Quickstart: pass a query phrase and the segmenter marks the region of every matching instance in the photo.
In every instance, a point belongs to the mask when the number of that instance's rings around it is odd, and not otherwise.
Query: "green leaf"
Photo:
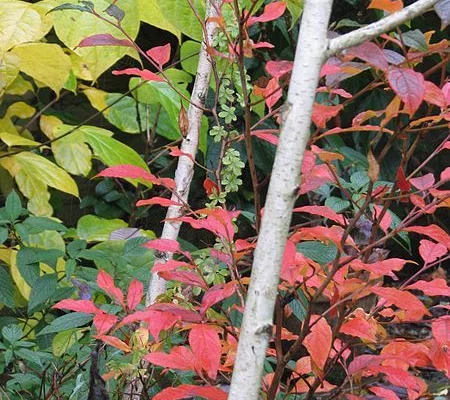
[[[85,5],[78,4],[64,3],[50,10],[50,12],[53,12],[67,10],[73,10],[83,12],[87,12],[92,13],[93,9],[93,8],[88,5],[90,4],[83,4]]]
[[[199,52],[201,47],[200,43],[193,41],[189,40],[184,42],[181,46],[180,51],[181,64],[184,70],[188,72],[193,75],[196,75],[199,58]]]
[[[8,272],[4,268],[0,266],[0,303],[2,303],[8,307],[11,308],[15,307],[14,295],[13,292],[13,285],[12,280]]]
[[[26,227],[29,234],[36,234],[46,230],[53,230],[59,232],[66,232],[67,228],[62,224],[50,218],[40,217],[31,216],[23,221],[23,225]]]
[[[28,311],[30,314],[34,311],[36,307],[40,305],[49,299],[53,295],[56,290],[57,282],[57,274],[48,274],[40,277],[32,286],[31,292],[28,305]]]
[[[9,231],[8,228],[0,227],[0,244],[3,244],[7,239],[9,235]]]
[[[184,34],[198,41],[202,41],[202,28],[200,23],[191,8],[189,2],[177,0],[158,0],[158,3],[165,18],[169,21],[180,31]],[[203,21],[205,17],[205,0],[193,0],[192,3],[200,18]]]
[[[107,46],[76,48],[82,39],[97,34],[110,34],[119,39],[127,38],[114,26],[102,20],[89,12],[80,12],[74,8],[55,13],[54,25],[55,31],[59,39],[69,48],[81,57],[82,61],[90,72],[91,79],[95,80],[105,71],[120,59],[126,55],[139,59],[136,50],[130,48],[117,46]],[[119,4],[124,13],[124,17],[121,22],[121,26],[133,40],[135,39],[139,29],[140,21],[137,0],[128,0]],[[106,0],[92,0],[92,4],[96,11],[98,13],[112,21],[114,21],[102,12],[109,7],[111,2]],[[89,2],[83,5],[89,7]],[[61,4],[66,4],[62,0]]]
[[[67,56],[59,45],[46,43],[28,43],[14,47],[10,52],[19,58],[19,69],[39,81],[50,87],[57,95],[68,79],[71,67],[71,61],[69,56]]]
[[[14,344],[18,342],[22,337],[23,336],[23,332],[21,328],[17,325],[12,324],[7,326],[2,329],[2,333],[3,339],[7,340],[10,344]]]
[[[287,7],[291,15],[292,21],[290,29],[291,28],[292,30],[292,28],[296,23],[300,17],[303,11],[303,4],[304,0],[288,0],[287,3]]]
[[[90,149],[83,141],[83,136],[78,132],[74,132],[56,141],[51,144],[56,163],[73,175],[87,176],[92,168],[91,158],[93,157]],[[67,125],[59,126],[55,131],[55,135],[58,136],[74,128]]]
[[[325,201],[325,206],[330,208],[336,212],[339,213],[345,210],[350,206],[350,202],[346,200],[342,199],[338,197],[330,196],[332,197],[328,197]]]
[[[337,252],[336,246],[332,244],[326,245],[321,242],[317,241],[308,241],[297,244],[297,250],[305,256],[317,262],[322,265],[332,262],[336,256]]]
[[[421,30],[417,29],[413,30],[402,33],[402,39],[404,44],[414,49],[416,49],[420,51],[426,51],[428,50],[428,46],[427,41],[424,34]],[[399,35],[395,35],[396,37],[400,39]]]
[[[113,219],[109,220],[105,219],[92,215],[85,215],[78,220],[77,229],[77,233],[80,239],[88,241],[103,241],[108,240],[111,233],[112,232],[117,229],[122,228],[127,226],[127,223],[119,219]]]
[[[105,165],[110,166],[125,164],[129,164],[141,167],[148,171],[148,167],[144,160],[132,149],[116,139],[103,135],[99,135],[92,131],[84,130],[84,136],[86,141],[91,147],[94,153]]]
[[[76,312],[70,313],[57,318],[51,322],[51,324],[47,326],[43,329],[37,333],[37,336],[56,332],[60,332],[66,330],[83,326],[92,321],[93,316],[89,314]]]
[[[22,210],[22,207],[20,198],[14,190],[9,193],[6,199],[5,206],[5,212],[8,219],[12,222],[13,222],[18,219],[18,218],[21,214]]]

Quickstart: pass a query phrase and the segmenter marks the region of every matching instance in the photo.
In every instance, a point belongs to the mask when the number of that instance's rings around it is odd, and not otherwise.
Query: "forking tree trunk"
[[[228,400],[258,400],[267,346],[272,333],[272,321],[282,260],[293,208],[300,182],[300,173],[303,156],[310,134],[311,116],[321,67],[327,58],[343,50],[360,44],[394,28],[426,11],[439,0],[419,0],[412,5],[379,21],[357,30],[331,40],[327,40],[327,31],[333,0],[305,0],[303,13],[289,91],[283,115],[279,141],[265,205],[263,218],[254,257],[251,280],[247,297],[230,391]]]

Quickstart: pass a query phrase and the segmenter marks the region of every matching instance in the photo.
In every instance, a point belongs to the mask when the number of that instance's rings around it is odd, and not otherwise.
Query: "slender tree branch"
[[[424,13],[438,2],[438,0],[418,0],[413,4],[380,20],[366,26],[330,40],[327,52],[327,57],[330,57],[348,48],[356,46],[368,40],[370,40],[384,33],[392,30],[404,23]]]

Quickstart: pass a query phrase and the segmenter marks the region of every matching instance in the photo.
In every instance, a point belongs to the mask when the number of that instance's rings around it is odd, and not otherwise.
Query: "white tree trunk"
[[[254,258],[251,281],[247,297],[244,316],[239,340],[238,353],[231,385],[229,400],[253,400],[258,398],[267,346],[272,333],[272,324],[274,307],[285,244],[291,219],[293,205],[299,189],[300,172],[303,154],[310,135],[311,116],[321,67],[324,61],[328,43],[327,31],[333,0],[305,0],[298,42],[288,96],[284,111],[280,137],[265,205],[262,223]]]
[[[217,16],[217,10],[220,10],[221,0],[209,0],[206,6],[206,32],[204,32],[203,44],[199,56],[199,62],[195,81],[191,97],[191,101],[195,104],[200,106],[200,108],[190,104],[188,111],[188,121],[189,125],[187,134],[182,142],[181,149],[182,152],[191,156],[180,156],[175,174],[176,192],[172,196],[172,201],[187,203],[194,170],[194,161],[197,153],[202,115],[203,115],[202,109],[210,86],[210,77],[212,69],[212,65],[210,57],[207,52],[206,44],[211,44],[214,37],[217,25],[209,19]],[[181,226],[181,222],[169,220],[182,216],[183,212],[182,207],[176,206],[169,206],[161,237],[163,239],[177,240],[179,232]],[[156,274],[152,274],[149,284],[146,300],[146,306],[152,305],[157,297],[165,292],[166,288],[166,281]],[[172,254],[166,253],[155,257],[155,264],[165,262],[172,258]]]
[[[310,135],[311,116],[321,67],[326,58],[349,47],[355,46],[386,32],[419,15],[435,4],[438,0],[420,0],[410,6],[379,21],[329,41],[326,36],[333,0],[305,0],[293,70],[280,133],[280,137],[267,196],[262,223],[254,258],[250,285],[247,297],[230,391],[229,400],[258,400],[267,346],[272,333],[273,314],[283,255],[295,199],[299,189],[300,173],[304,151]]]

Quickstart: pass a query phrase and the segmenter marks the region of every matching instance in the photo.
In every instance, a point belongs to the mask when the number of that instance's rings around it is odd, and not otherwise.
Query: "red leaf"
[[[102,335],[108,332],[117,322],[118,318],[114,315],[109,314],[105,313],[97,313],[94,317],[93,323],[97,330],[97,335]]]
[[[450,380],[450,352],[448,348],[450,347],[450,316],[444,316],[439,318],[432,323],[432,331],[434,340],[430,349],[429,356],[432,361],[434,366],[439,370],[443,371]]]
[[[389,259],[377,261],[373,263],[364,263],[358,259],[353,260],[350,265],[353,269],[357,271],[361,270],[365,270],[375,274],[379,276],[389,276],[397,280],[396,274],[395,276],[394,271],[400,271],[408,261],[403,259],[395,258],[391,258]]]
[[[320,72],[320,76],[321,78],[328,75],[336,74],[341,72],[341,68],[338,66],[327,63],[323,65]]]
[[[432,333],[437,342],[450,345],[450,317],[449,315],[443,316],[437,319],[432,322]]]
[[[191,310],[185,308],[176,304],[166,303],[156,303],[149,307],[149,309],[170,313],[175,316],[179,316],[184,322],[188,322],[197,323],[202,321],[202,317],[198,312]]]
[[[435,181],[434,177],[432,173],[427,174],[420,177],[412,178],[409,181],[413,186],[419,190],[423,191],[428,189],[434,185]]]
[[[231,282],[226,284],[219,284],[214,286],[207,290],[202,299],[202,303],[201,305],[200,312],[203,316],[208,309],[217,303],[232,296],[236,290],[236,284]]]
[[[371,342],[376,343],[377,339],[376,338],[376,332],[377,330],[376,325],[369,323],[366,319],[361,316],[356,317],[351,319],[343,324],[340,330],[340,332],[348,335],[367,340]]]
[[[291,61],[279,60],[281,61],[273,61],[271,60],[267,62],[265,67],[267,71],[271,76],[275,78],[279,78],[292,71],[293,66],[293,62]]]
[[[88,47],[97,46],[117,46],[134,47],[131,41],[127,39],[120,39],[115,37],[110,34],[96,34],[82,39],[76,48]]]
[[[184,384],[177,387],[170,387],[165,389],[153,397],[153,400],[178,400],[195,397],[196,396],[202,397],[208,400],[226,400],[229,394],[216,387],[210,386],[201,386]]]
[[[412,321],[421,319],[425,315],[431,315],[427,309],[419,299],[413,295],[411,293],[393,288],[385,287],[376,287],[371,288],[372,292],[383,298],[387,302],[383,305],[388,306],[388,307],[393,304],[399,308],[406,311],[405,316],[405,320],[412,320]]]
[[[406,388],[416,392],[421,393],[423,389],[427,389],[422,380],[401,369],[388,366],[379,365],[381,366],[371,366],[369,369],[376,373],[382,373],[386,375],[387,380],[393,384],[393,385]]]
[[[220,366],[221,350],[221,342],[216,327],[204,324],[194,325],[189,334],[189,343],[195,357],[198,375],[201,375],[204,370],[210,379],[216,379],[218,370]]]
[[[442,172],[440,176],[440,180],[443,182],[450,181],[450,167],[446,167],[448,168],[445,168],[443,172]],[[446,142],[447,143],[445,144],[449,146],[444,147],[450,149],[450,141]]]
[[[171,349],[170,353],[158,352],[153,352],[148,354],[143,358],[147,361],[153,364],[168,368],[183,370],[187,370],[194,371],[195,369],[196,360],[191,350],[186,347],[182,346],[176,346]]]
[[[181,320],[181,317],[173,314],[169,312],[164,311],[150,310],[148,309],[143,311],[138,311],[126,317],[121,321],[120,325],[125,325],[133,323],[139,321],[146,321],[149,327],[148,329],[156,342],[159,338],[160,331],[165,331],[171,329],[177,322]]]
[[[367,370],[369,366],[374,366],[379,365],[383,360],[385,358],[377,355],[363,355],[359,356],[356,356],[350,363],[348,367],[348,372],[351,376],[363,370]]]
[[[124,342],[118,338],[113,336],[103,335],[97,335],[96,338],[111,346],[119,349],[127,353],[131,351],[130,347]]]
[[[424,343],[412,343],[404,339],[396,339],[391,341],[386,345],[383,348],[381,352],[381,356],[386,357],[381,364],[401,369],[406,370],[410,367],[414,368],[417,367],[425,367],[429,366],[430,362],[428,355],[429,349]]]
[[[205,289],[208,287],[202,278],[196,273],[188,271],[179,271],[162,271],[157,274],[165,280],[172,280],[180,282],[188,285],[192,285],[200,287]]]
[[[161,69],[170,59],[171,51],[171,47],[170,43],[165,44],[167,45],[162,46],[158,46],[154,47],[146,52],[146,53]]]
[[[318,128],[325,128],[328,121],[332,118],[338,115],[338,113],[342,110],[343,106],[341,105],[331,106],[323,105],[315,102],[312,115],[312,120]]]
[[[141,200],[139,200],[136,204],[136,206],[140,206],[153,205],[159,205],[164,207],[177,206],[183,206],[183,204],[172,200],[170,199],[159,197],[152,197],[151,199]]]
[[[311,317],[311,322],[317,321],[311,329],[310,333],[305,338],[303,343],[310,355],[311,359],[322,372],[326,363],[332,344],[332,332],[331,328],[325,319],[317,315]]]
[[[98,286],[120,305],[124,306],[124,297],[123,293],[120,289],[115,286],[113,278],[109,274],[102,270],[99,270],[97,278],[97,282]]]
[[[95,314],[99,313],[103,313],[103,311],[96,307],[92,301],[88,300],[82,300],[64,299],[52,306],[52,308],[61,309],[65,309],[77,312],[91,313]]]
[[[441,89],[445,99],[447,105],[450,105],[450,82],[447,82]]]
[[[446,233],[443,229],[438,226],[433,224],[426,226],[413,226],[405,228],[404,230],[410,232],[414,232],[420,234],[425,235],[435,240],[435,241],[444,245],[450,250],[450,235]]]
[[[250,134],[251,136],[255,136],[276,146],[277,144],[278,146],[279,137],[273,134],[274,133],[280,132],[277,130],[269,129],[267,130],[261,130],[251,131]]]
[[[445,279],[440,278],[430,281],[424,281],[422,280],[408,286],[404,289],[413,290],[420,290],[425,294],[429,296],[450,296],[450,288],[447,284]]]
[[[286,9],[286,2],[273,2],[264,7],[264,12],[260,16],[256,17],[250,17],[247,22],[247,26],[251,26],[255,23],[260,22],[260,23],[272,21],[277,19],[283,15]]]
[[[217,184],[215,182],[208,178],[206,178],[203,183],[203,188],[204,188],[206,193],[208,196],[214,193],[219,193],[219,188]]]
[[[441,108],[445,108],[447,104],[447,101],[442,90],[433,83],[429,81],[425,81],[425,93],[424,100],[429,103],[437,106]]]
[[[423,75],[411,69],[401,68],[390,66],[388,72],[388,80],[391,87],[404,103],[406,111],[411,115],[413,115],[423,101],[425,94],[425,87]]]
[[[385,400],[400,400],[400,399],[396,394],[394,391],[384,388],[376,386],[374,387],[369,387],[369,390],[376,395]]]
[[[437,243],[424,239],[420,241],[419,252],[424,261],[428,264],[433,262],[439,258],[447,254],[447,248],[440,243]]]
[[[402,167],[399,167],[397,171],[397,180],[396,178],[398,188],[403,192],[409,192],[411,188],[411,186],[406,178],[405,173]]]
[[[154,239],[144,244],[144,247],[157,250],[158,251],[162,252],[177,253],[181,253],[182,251],[179,244],[176,240],[166,239]]]
[[[369,42],[365,42],[358,46],[348,49],[345,54],[353,56],[365,61],[375,67],[384,71],[388,69],[388,63],[386,57],[384,53],[375,43]]]
[[[390,227],[392,223],[392,217],[389,211],[387,210],[383,215],[383,217],[381,221],[379,221],[379,225],[384,232],[387,232]],[[378,205],[374,205],[373,208],[374,213],[374,217],[377,221],[381,215],[383,209],[382,207]]]
[[[187,262],[181,261],[179,261],[171,259],[166,261],[159,262],[154,265],[152,269],[152,272],[157,272],[172,271],[177,269],[181,267],[186,267],[193,268],[192,265]]]
[[[371,8],[378,9],[391,13],[393,13],[402,9],[403,7],[403,1],[401,0],[372,0],[369,6],[368,5],[369,10]]]
[[[110,177],[114,178],[135,179],[142,179],[147,182],[154,183],[153,180],[157,178],[144,169],[140,167],[132,165],[123,165],[118,165],[110,167],[105,169],[94,177]]]
[[[127,302],[128,310],[134,310],[140,302],[142,300],[143,292],[143,284],[139,281],[135,279],[133,279],[129,286],[127,296]]]
[[[262,48],[273,48],[276,47],[272,44],[268,42],[261,42],[253,43],[250,39],[249,41],[251,44],[251,48],[255,49]]]
[[[278,78],[272,78],[269,82],[264,90],[264,92],[265,102],[270,111],[271,109],[272,111],[273,106],[279,101],[282,96],[282,90],[278,82]]]
[[[124,70],[116,70],[112,71],[113,76],[114,75],[131,75],[138,76],[147,81],[155,81],[164,82],[164,79],[155,73],[145,69],[141,70],[137,68],[128,68]]]
[[[309,213],[314,215],[318,215],[326,218],[338,223],[339,224],[345,226],[346,224],[346,218],[342,215],[337,214],[335,211],[328,207],[324,206],[304,206],[293,209],[293,212],[304,212]]]

